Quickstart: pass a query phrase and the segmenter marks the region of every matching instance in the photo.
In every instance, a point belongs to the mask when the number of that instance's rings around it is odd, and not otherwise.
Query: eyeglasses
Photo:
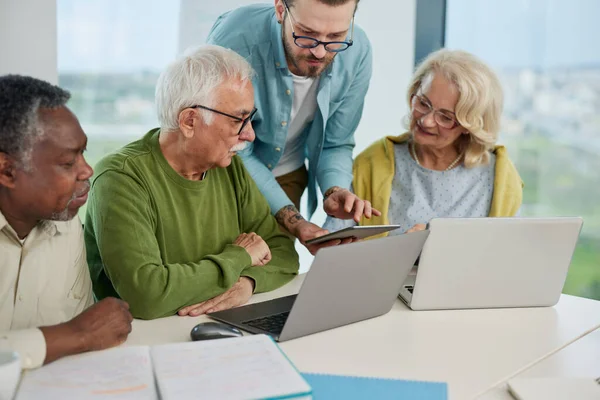
[[[349,41],[336,41],[324,42],[308,36],[299,36],[295,34],[293,18],[291,15],[289,8],[286,1],[282,0],[286,9],[286,13],[290,22],[290,25],[292,29],[292,36],[296,45],[301,48],[314,48],[322,44],[325,50],[329,52],[338,53],[346,50],[353,45],[353,39],[354,17],[352,18],[351,27],[351,35]]]
[[[456,119],[454,115],[447,111],[441,110],[436,110],[426,98],[416,94],[411,97],[411,105],[412,111],[417,113],[422,114],[421,118],[426,115],[432,112],[434,113],[434,119],[437,124],[441,127],[445,129],[452,129],[459,125],[459,123]]]
[[[188,107],[191,108],[198,108],[210,111],[221,115],[226,116],[242,123],[238,132],[237,135],[240,135],[242,131],[247,124],[249,122],[251,122],[257,111],[257,109],[255,106],[247,118],[240,118],[220,111],[213,109],[200,105],[195,105],[193,106]]]

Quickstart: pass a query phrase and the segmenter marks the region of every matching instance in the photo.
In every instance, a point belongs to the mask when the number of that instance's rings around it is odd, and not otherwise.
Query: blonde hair
[[[407,98],[410,106],[411,99],[425,83],[432,81],[435,74],[441,74],[445,79],[454,84],[459,93],[459,97],[455,110],[456,117],[461,126],[468,130],[469,135],[460,135],[459,150],[464,152],[464,164],[466,168],[470,168],[489,163],[490,152],[497,142],[503,105],[503,92],[498,77],[490,67],[473,55],[465,51],[442,49],[430,54],[417,68],[407,94]],[[411,132],[415,122],[411,115]]]

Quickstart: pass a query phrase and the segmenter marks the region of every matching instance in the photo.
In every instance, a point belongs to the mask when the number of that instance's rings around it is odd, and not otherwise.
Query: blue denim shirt
[[[232,49],[244,57],[251,63],[257,74],[253,81],[255,96],[255,105],[258,111],[252,124],[256,135],[256,141],[240,154],[251,175],[266,198],[273,213],[292,203],[275,179],[272,170],[278,163],[284,151],[293,99],[293,80],[287,64],[282,41],[282,28],[277,22],[273,5],[260,4],[242,7],[219,16],[210,33],[206,42]],[[354,27],[354,44],[347,50],[336,55],[335,59],[321,75],[317,92],[317,109],[313,121],[305,128],[306,146],[305,150],[308,161],[308,212],[311,217],[317,206],[317,182],[322,192],[333,186],[348,188],[352,180],[352,152],[355,144],[354,134],[362,115],[364,100],[372,73],[372,53],[370,44],[363,30]]]

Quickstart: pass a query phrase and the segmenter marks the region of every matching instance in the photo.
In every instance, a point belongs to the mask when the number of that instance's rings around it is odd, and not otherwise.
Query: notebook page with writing
[[[284,398],[305,396],[311,392],[310,387],[271,338],[265,335],[253,335],[236,338],[224,339],[161,345],[150,348],[158,389],[163,400],[207,399],[217,399],[221,400],[238,399]]]
[[[148,347],[125,347],[83,354],[63,358],[36,370],[25,372],[15,400],[77,400],[91,398],[101,400],[135,400],[139,399],[158,400]]]

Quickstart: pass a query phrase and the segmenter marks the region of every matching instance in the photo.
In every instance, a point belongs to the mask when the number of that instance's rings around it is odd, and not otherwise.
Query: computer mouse
[[[192,341],[207,340],[236,337],[243,336],[243,334],[240,330],[236,328],[223,323],[217,322],[205,322],[197,325],[192,329],[190,334]]]

